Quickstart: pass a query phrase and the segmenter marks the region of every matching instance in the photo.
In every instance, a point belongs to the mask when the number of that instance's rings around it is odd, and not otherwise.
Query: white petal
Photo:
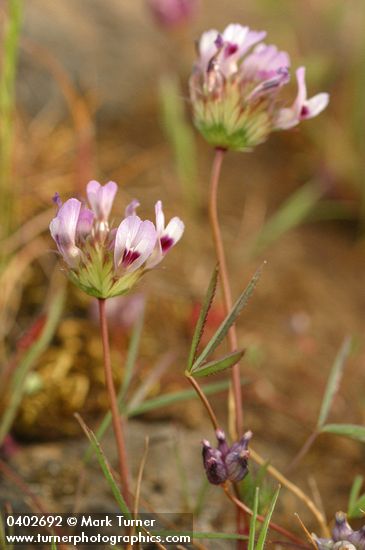
[[[314,96],[305,102],[305,106],[309,113],[302,118],[311,118],[316,116],[322,112],[327,106],[329,102],[329,93],[321,93]]]
[[[274,127],[277,129],[289,129],[297,125],[300,121],[295,110],[292,108],[284,108],[280,109],[276,116],[274,123]]]
[[[124,251],[130,248],[131,243],[137,234],[140,224],[142,223],[140,218],[136,215],[132,215],[124,219],[120,224],[116,232],[115,238],[114,253],[114,264],[116,269],[120,265],[123,259]]]
[[[304,66],[297,68],[296,74],[298,86],[298,93],[295,101],[293,106],[299,118],[303,106],[307,100],[307,92],[305,80],[305,74],[306,70]]]
[[[159,237],[163,234],[165,227],[165,218],[162,207],[162,202],[158,200],[155,206],[156,224],[157,233]]]
[[[217,50],[215,43],[218,35],[220,34],[218,30],[212,29],[211,30],[204,32],[201,37],[199,43],[199,53],[203,58],[207,57],[210,58]]]
[[[139,257],[132,263],[128,267],[128,271],[134,271],[144,264],[148,258],[151,254],[155,246],[157,238],[156,230],[154,225],[150,220],[146,220],[141,223],[137,234],[133,242],[133,250],[139,253]]]
[[[184,232],[185,226],[181,219],[177,217],[175,217],[170,220],[164,232],[165,236],[166,235],[174,241],[174,245],[180,240]]]

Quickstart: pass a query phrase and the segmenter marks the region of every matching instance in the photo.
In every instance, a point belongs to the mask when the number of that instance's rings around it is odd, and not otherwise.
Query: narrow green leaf
[[[204,329],[211,306],[216,292],[218,277],[218,265],[214,271],[211,278],[208,288],[200,313],[198,321],[196,325],[192,341],[188,362],[188,366],[187,371],[190,372],[194,361],[196,357],[198,347],[202,337]]]
[[[260,267],[256,272],[246,288],[239,297],[229,313],[203,351],[196,360],[193,366],[193,370],[199,367],[214,351],[217,348],[224,338],[233,324],[240,314],[243,308],[245,307],[255,288],[261,275],[262,267]]]
[[[127,410],[126,413],[128,417],[138,416],[152,410],[171,405],[176,403],[193,399],[197,399],[196,391],[192,389],[193,390],[184,390],[176,392],[173,392],[147,400],[141,404],[134,408]],[[208,384],[202,387],[204,394],[208,396],[216,394],[229,388],[230,382],[229,380],[222,381]],[[241,383],[245,383],[245,379],[241,379]]]
[[[273,243],[288,231],[294,228],[304,221],[309,214],[317,204],[322,194],[320,186],[312,183],[308,183],[293,193],[285,203],[279,207],[278,211],[267,221],[253,244],[251,251],[252,255],[260,254],[265,248]]]
[[[122,411],[128,417],[134,417],[159,408],[169,406],[179,402],[187,401],[193,399],[198,399],[195,390],[191,389],[173,392],[150,399],[135,407]],[[208,396],[219,393],[228,389],[230,384],[229,379],[208,384],[202,387],[204,393]],[[104,436],[106,429],[101,430],[106,419],[109,423],[108,412],[96,434],[97,439],[100,441]],[[92,445],[87,450],[83,458],[86,463],[89,460],[92,452]],[[246,378],[241,378],[241,384],[247,383]]]
[[[207,479],[205,475],[202,480],[201,485],[197,493],[195,507],[194,505],[193,512],[193,516],[198,519],[200,515],[204,508],[207,496],[212,486]]]
[[[346,360],[348,357],[351,350],[351,338],[346,338],[343,343],[336,357],[331,370],[322,402],[317,424],[319,431],[326,421],[333,401],[333,399],[339,388],[345,365]]]
[[[349,517],[354,518],[360,518],[364,516],[365,504],[365,494],[363,494],[356,502],[354,507],[349,516]]]
[[[165,133],[174,154],[175,166],[178,177],[184,196],[185,202],[195,214],[199,203],[197,179],[197,150],[195,141],[195,137],[190,124],[187,120],[186,115],[185,103],[179,79],[171,75],[167,77],[165,75],[160,81],[160,93],[161,107],[163,118],[163,122]]]
[[[51,550],[57,550],[57,547],[55,542],[53,541],[52,543]]]
[[[1,444],[11,427],[15,417],[24,392],[24,387],[27,376],[42,353],[46,350],[56,331],[63,309],[65,294],[65,289],[59,290],[50,304],[46,322],[42,331],[39,337],[31,346],[19,362],[15,371],[12,381],[12,392],[9,404],[1,420],[0,427],[0,444]]]
[[[14,213],[14,180],[11,176],[12,153],[14,144],[14,112],[16,96],[16,74],[18,62],[19,46],[23,16],[23,4],[22,0],[12,0],[8,2],[8,17],[2,20],[2,30],[0,88],[0,183],[0,202],[1,230],[2,238],[8,235],[13,222],[12,217]]]
[[[361,442],[365,442],[365,428],[364,426],[349,424],[327,424],[320,429],[321,433],[330,433],[342,436],[348,437]]]
[[[250,522],[249,539],[248,546],[248,550],[255,550],[255,543],[256,525],[257,517],[259,502],[259,487],[256,487],[253,511],[253,515],[251,518]]]
[[[350,518],[353,517],[353,512],[356,508],[356,504],[359,498],[360,493],[363,482],[364,479],[362,475],[357,475],[354,480],[351,489],[349,497],[348,510],[348,515]]]
[[[274,495],[268,512],[266,516],[259,535],[256,550],[264,550],[266,537],[268,532],[269,526],[271,519],[281,487],[279,485],[278,488]]]
[[[210,375],[215,374],[233,366],[238,363],[244,354],[244,351],[238,351],[227,355],[220,359],[204,364],[195,370],[190,373],[195,377],[204,377]]]
[[[75,413],[75,416],[84,432],[91,444],[100,466],[103,474],[121,511],[125,514],[127,518],[131,517],[128,507],[112,475],[110,467],[98,441],[95,435],[92,431],[85,423],[79,414]]]

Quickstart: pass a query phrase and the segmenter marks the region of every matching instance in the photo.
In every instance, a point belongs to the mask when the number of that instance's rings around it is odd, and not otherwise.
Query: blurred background
[[[131,392],[149,398],[186,388],[182,374],[200,304],[215,263],[207,216],[208,181],[213,152],[192,127],[187,82],[195,56],[194,42],[203,31],[237,22],[268,33],[267,41],[291,53],[292,69],[305,64],[309,96],[327,90],[332,98],[326,112],[290,131],[274,134],[251,154],[228,154],[223,167],[219,206],[234,295],[242,290],[261,261],[268,260],[259,287],[238,324],[240,343],[248,348],[242,368],[246,408],[245,425],[254,431],[256,447],[276,465],[286,468],[314,426],[331,365],[345,336],[353,336],[354,347],[330,420],[364,425],[364,413],[365,223],[365,12],[362,0],[200,0],[193,15],[172,25],[160,20],[144,0],[83,0],[4,2],[0,3],[2,55],[1,129],[2,251],[0,331],[3,385],[2,412],[12,409],[2,433],[12,433],[2,450],[34,482],[24,463],[39,452],[39,441],[72,446],[64,438],[81,436],[72,412],[78,411],[94,426],[107,407],[97,323],[91,300],[66,282],[46,229],[54,212],[52,197],[56,191],[64,198],[83,195],[88,179],[118,182],[120,189],[114,210],[116,221],[128,201],[138,196],[142,214],[151,217],[155,201],[162,198],[168,216],[178,215],[187,223],[184,238],[162,266],[143,280],[129,302],[116,302],[110,313],[116,381],[121,382],[132,328],[144,307],[145,324]],[[309,491],[315,481],[329,517],[338,509],[345,509],[352,479],[363,468],[364,448],[359,442],[324,434],[293,473],[293,479]],[[183,432],[185,462],[194,463],[194,476],[201,478],[199,439],[211,429],[198,402],[159,408],[141,417],[150,431],[178,425]],[[280,511],[289,525],[297,504],[289,494],[282,495]],[[212,333],[224,316],[218,294],[207,328]],[[221,418],[226,415],[226,394],[222,392],[212,400]],[[11,389],[16,371],[21,373],[21,390],[14,405]],[[292,78],[287,102],[296,96],[296,83]],[[49,484],[49,473],[39,482],[41,495]]]

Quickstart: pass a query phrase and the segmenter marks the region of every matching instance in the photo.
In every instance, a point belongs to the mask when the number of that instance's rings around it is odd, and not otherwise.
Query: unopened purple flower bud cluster
[[[319,538],[314,534],[312,534],[313,540],[317,546],[318,550],[365,550],[365,526],[356,531],[352,529],[347,520],[346,515],[342,512],[337,512],[335,519],[335,524],[332,531],[332,538],[330,539]]]
[[[203,462],[207,477],[210,483],[217,485],[224,483],[228,480],[232,482],[238,482],[242,480],[248,472],[248,460],[249,454],[248,445],[252,435],[251,431],[246,432],[240,440],[229,447],[225,437],[225,433],[221,430],[216,430],[217,447],[213,448],[207,439],[202,442],[203,447],[202,452],[203,458]]]

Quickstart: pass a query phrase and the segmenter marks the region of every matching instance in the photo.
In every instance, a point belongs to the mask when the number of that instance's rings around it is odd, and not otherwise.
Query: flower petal
[[[59,210],[56,217],[50,223],[50,229],[51,235],[64,259],[71,267],[75,267],[77,265],[80,254],[80,250],[76,245],[76,236],[77,226],[81,208],[81,202],[74,198],[73,198],[66,201]]]
[[[88,183],[87,188],[87,194],[89,202],[95,214],[99,220],[106,221],[108,220],[115,196],[118,188],[116,183],[112,181],[108,182],[105,186],[101,186],[97,181],[93,180]]]
[[[89,209],[82,205],[79,216],[77,226],[76,233],[77,231],[77,236],[84,238],[90,233],[93,225],[94,219],[94,213]]]
[[[157,233],[160,238],[163,233],[165,228],[165,218],[162,207],[162,201],[159,200],[155,205],[156,225]]]
[[[124,267],[130,271],[134,271],[144,263],[152,252],[156,243],[157,235],[155,227],[153,223],[147,220],[142,222],[140,218],[135,214],[124,219],[118,227],[115,238],[114,255],[114,263],[116,270],[124,263]]]
[[[185,226],[181,219],[177,217],[173,217],[170,221],[165,229],[161,238],[161,244],[162,250],[164,254],[181,239],[185,228]]]
[[[137,199],[133,199],[127,206],[125,210],[125,215],[126,217],[137,214],[136,213],[136,210],[140,205],[139,201]]]
[[[302,108],[301,113],[301,118],[304,119],[308,118],[312,118],[316,116],[322,112],[328,105],[329,101],[329,93],[321,93],[314,96],[307,101]]]

